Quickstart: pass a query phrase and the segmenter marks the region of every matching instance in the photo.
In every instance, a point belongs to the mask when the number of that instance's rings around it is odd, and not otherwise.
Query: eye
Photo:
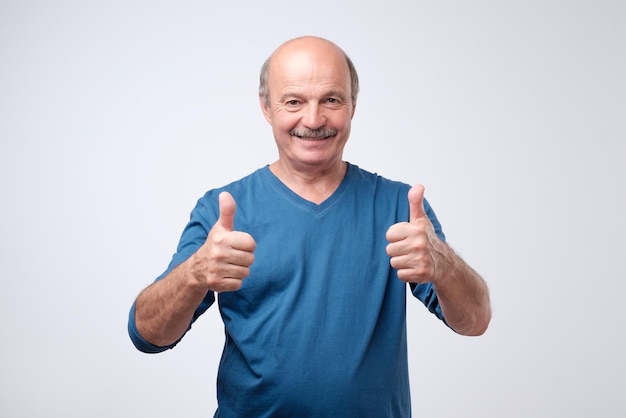
[[[335,98],[329,98],[326,100],[330,103],[339,103],[339,100]]]
[[[299,101],[298,100],[292,99],[293,100],[289,100],[285,103],[290,106],[295,106],[299,104]]]

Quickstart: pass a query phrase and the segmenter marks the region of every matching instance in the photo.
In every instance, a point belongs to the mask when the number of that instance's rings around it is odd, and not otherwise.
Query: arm
[[[429,280],[433,283],[446,323],[459,334],[474,336],[482,335],[486,330],[491,318],[491,311],[488,288],[483,279],[445,243],[433,235],[431,246],[432,267],[428,274]]]
[[[423,199],[424,187],[415,185],[409,192],[410,217],[409,222],[402,222],[391,226],[387,233],[387,238],[390,243],[387,247],[388,254],[391,258],[390,264],[397,269],[398,277],[407,283],[421,283],[432,282],[434,286],[447,324],[460,335],[482,335],[486,330],[491,318],[491,311],[488,290],[484,280],[468,265],[444,242],[438,238],[430,221],[423,208]]]
[[[137,331],[141,337],[150,343],[159,347],[169,346],[179,340],[187,330],[196,310],[209,291],[234,291],[239,289],[243,279],[249,275],[249,266],[253,263],[255,244],[253,238],[247,233],[234,231],[235,200],[227,193],[221,193],[219,199],[220,217],[210,231],[204,244],[186,261],[182,263],[162,279],[152,284],[142,291],[135,302],[135,313],[134,320]]]
[[[148,342],[158,347],[169,347],[179,340],[189,328],[195,311],[210,290],[201,280],[197,280],[194,272],[199,264],[198,258],[203,249],[199,249],[197,253],[178,266],[162,279],[150,285],[140,293],[135,302],[134,311],[134,322],[137,333]]]

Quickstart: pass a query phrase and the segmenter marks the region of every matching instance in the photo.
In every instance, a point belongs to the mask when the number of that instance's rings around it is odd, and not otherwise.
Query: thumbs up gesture
[[[247,233],[234,230],[234,220],[236,208],[236,202],[230,193],[222,192],[219,196],[219,218],[210,231],[204,244],[196,253],[192,269],[194,277],[199,278],[207,285],[209,289],[218,292],[239,290],[243,281],[249,274],[249,268],[254,260],[254,252],[256,244],[252,236]]]
[[[423,202],[424,196],[424,187],[420,185],[415,185],[408,191],[409,213],[409,222],[402,222],[392,225],[385,234],[389,243],[386,250],[391,259],[389,264],[397,270],[398,277],[405,282],[415,283],[434,282],[442,272],[437,267],[442,265],[445,244],[437,237],[430,221],[424,210]]]

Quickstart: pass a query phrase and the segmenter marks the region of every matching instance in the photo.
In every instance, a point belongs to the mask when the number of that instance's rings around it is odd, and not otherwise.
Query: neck
[[[319,205],[334,193],[344,179],[347,169],[347,163],[343,161],[338,161],[338,163],[328,168],[305,171],[290,169],[279,160],[270,165],[270,169],[274,175],[286,185],[290,189],[301,197]]]

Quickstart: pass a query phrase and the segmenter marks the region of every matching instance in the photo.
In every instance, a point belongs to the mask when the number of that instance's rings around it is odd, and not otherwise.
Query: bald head
[[[311,36],[305,36],[292,39],[279,46],[265,62],[262,66],[260,76],[259,95],[262,101],[268,106],[270,105],[270,76],[272,69],[272,63],[282,60],[292,58],[300,54],[320,54],[324,55],[331,54],[337,55],[345,64],[350,77],[352,103],[356,104],[357,97],[359,92],[359,81],[355,66],[345,52],[335,44],[325,39]]]

